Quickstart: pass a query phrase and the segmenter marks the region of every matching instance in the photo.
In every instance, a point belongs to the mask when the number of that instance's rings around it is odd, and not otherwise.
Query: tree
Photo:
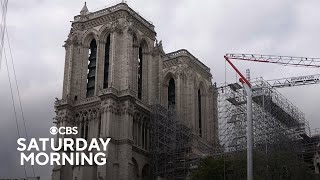
[[[302,179],[315,180],[320,178],[308,168],[307,164],[300,159],[293,153],[289,151],[284,151],[270,152],[269,154],[265,154],[261,152],[254,151],[254,180],[267,180],[271,179],[280,180],[298,180]],[[246,152],[241,152],[239,153],[225,156],[213,157],[209,157],[202,159],[200,163],[198,168],[193,171],[191,176],[191,180],[246,180]]]

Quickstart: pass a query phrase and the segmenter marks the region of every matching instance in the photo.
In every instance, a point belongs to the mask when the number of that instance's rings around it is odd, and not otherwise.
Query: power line
[[[1,21],[2,19],[1,23],[2,22],[0,29],[0,34],[1,38],[0,43],[0,71],[1,69],[2,53],[3,52],[4,44],[4,36],[6,25],[6,20],[7,8],[8,0],[2,0],[1,3],[2,14],[1,14],[2,16]]]
[[[24,115],[24,113],[21,100],[20,92],[16,76],[14,61],[13,57],[10,43],[9,36],[7,29],[6,27],[5,31],[7,39],[7,41],[9,49],[10,56],[13,70],[14,78],[17,91],[18,99],[20,107],[21,114],[23,122],[25,132],[27,140],[29,140],[29,137],[27,131],[26,125],[26,121]],[[35,177],[35,175],[34,166],[31,165],[33,173],[33,177]]]
[[[4,35],[6,28],[6,18],[7,10],[8,0],[3,0],[2,2],[1,0],[2,18],[2,24],[0,30],[1,35],[0,50],[0,68],[1,70],[1,66],[2,54],[4,53],[5,60],[7,71],[8,78],[9,82],[10,89],[12,102],[14,113],[15,120],[18,136],[20,139],[21,137],[17,115],[14,98],[10,75],[8,64],[8,63],[4,46]],[[24,166],[24,172],[26,179],[27,177],[27,173],[25,165]]]
[[[15,120],[18,134],[19,138],[21,138],[20,128],[19,127],[15,102],[14,99],[12,84],[9,69],[8,60],[7,60],[5,48],[4,44],[5,32],[6,34],[10,56],[13,70],[14,78],[17,91],[20,108],[21,113],[25,132],[27,140],[28,139],[29,139],[26,126],[26,123],[22,106],[20,93],[18,83],[17,81],[15,69],[13,57],[10,43],[9,36],[6,26],[6,17],[8,4],[8,0],[3,0],[2,2],[1,0],[2,18],[1,35],[0,54],[0,70],[1,68],[2,53],[4,53],[5,60],[9,82],[11,95],[12,103],[14,111]],[[24,170],[25,176],[27,179],[27,173],[25,165],[24,164]],[[34,167],[32,165],[33,174],[35,178],[35,176]]]
[[[14,98],[12,85],[10,75],[8,64],[8,61],[7,60],[5,48],[3,48],[3,50],[5,61],[7,72],[9,83],[11,95],[12,102],[14,113],[15,121],[18,134],[18,137],[21,138],[21,137],[18,121],[16,109]],[[27,173],[25,165],[24,164],[24,170],[25,176],[27,179]]]

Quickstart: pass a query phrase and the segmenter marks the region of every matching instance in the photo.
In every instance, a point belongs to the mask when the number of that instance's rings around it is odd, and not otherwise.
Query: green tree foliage
[[[267,156],[260,152],[254,152],[254,179],[257,180],[315,180],[320,178],[309,169],[306,164],[293,153],[285,151],[278,151],[276,152],[270,152]],[[193,171],[191,176],[191,180],[246,180],[246,156],[245,152],[226,156],[213,157],[209,157],[202,159],[198,168]]]

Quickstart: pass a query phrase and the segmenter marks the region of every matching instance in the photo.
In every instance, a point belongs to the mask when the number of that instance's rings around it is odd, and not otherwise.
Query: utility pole
[[[320,68],[320,58],[295,57],[289,56],[264,55],[257,54],[227,54],[223,57],[241,77],[240,80],[243,85],[246,92],[247,98],[247,180],[253,180],[253,133],[252,110],[252,89],[250,81],[250,71],[247,70],[247,78],[244,77],[240,72],[232,63],[230,60],[238,60],[256,62],[278,64],[287,66],[304,67],[309,67]],[[320,74],[315,74],[317,75],[313,75],[297,77],[278,79],[269,81],[270,84],[273,84],[272,87],[289,87],[303,85],[316,84],[320,83]],[[266,143],[266,153],[267,151],[267,141]]]
[[[246,92],[247,98],[247,179],[249,180],[253,180],[253,130],[252,111],[252,90],[250,86],[249,88],[249,85],[244,83],[243,85]]]
[[[244,88],[246,92],[247,98],[247,160],[248,164],[247,169],[247,174],[248,180],[253,180],[253,130],[252,111],[252,90],[247,83],[243,83]],[[250,76],[250,69],[247,69],[246,72],[246,77],[249,82],[250,82],[251,77]]]
[[[234,65],[229,59],[228,56],[224,56],[225,60],[228,62],[241,78],[239,79],[240,81],[243,85],[246,92],[247,98],[247,180],[253,180],[253,131],[252,112],[252,91],[251,84]],[[249,74],[249,71],[247,71],[247,74]]]

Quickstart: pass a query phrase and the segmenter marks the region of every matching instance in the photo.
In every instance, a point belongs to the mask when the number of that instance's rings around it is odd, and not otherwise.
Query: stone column
[[[138,145],[139,131],[139,127],[138,129],[139,125],[139,121],[138,117],[137,117],[135,125],[135,145],[139,146]]]
[[[87,115],[84,119],[84,138],[86,139],[88,139],[88,134],[89,130],[89,128],[87,132],[88,121],[88,117]],[[87,138],[86,138],[86,137],[87,137]]]
[[[147,144],[146,142],[147,148],[145,149],[149,150],[150,146],[149,148],[150,143],[150,141],[149,143],[150,137],[149,129],[150,127],[148,123],[147,130]]]
[[[132,136],[133,144],[135,144],[135,118],[133,118],[132,123]]]
[[[100,138],[101,132],[101,115],[100,110],[97,114],[97,118],[96,121],[97,119],[96,123],[97,131],[96,137],[99,138]]]
[[[126,32],[126,44],[127,52],[126,52],[128,56],[127,55],[128,72],[128,89],[133,90],[134,90],[134,86],[133,85],[135,81],[134,82],[134,77],[136,76],[133,76],[135,67],[134,59],[135,55],[134,53],[135,50],[133,42],[133,33],[132,31],[128,29]]]
[[[101,119],[101,133],[100,131],[101,137],[105,138],[103,137],[106,137],[106,120],[107,122],[106,118],[107,118],[106,112],[106,108],[104,107],[102,107],[101,114],[102,112]]]
[[[111,47],[110,54],[109,63],[110,71],[109,82],[110,82],[108,86],[111,87],[118,89],[119,89],[117,84],[118,78],[118,74],[116,70],[118,69],[118,67],[116,61],[117,57],[116,56],[117,52],[116,50],[118,46],[117,37],[117,33],[112,32],[110,39],[110,49]]]
[[[160,104],[160,96],[161,92],[159,87],[161,83],[162,79],[159,78],[159,56],[158,52],[156,56],[154,53],[149,55],[150,61],[149,59],[148,76],[148,93],[149,91],[148,98],[148,102],[150,105],[155,104]]]
[[[177,118],[179,119],[181,116],[181,101],[182,95],[181,97],[182,91],[182,77],[180,73],[178,71],[177,75],[176,88],[176,110]]]
[[[149,79],[148,74],[148,70],[149,72],[148,66],[150,57],[150,53],[149,52],[145,52],[145,50],[143,51],[143,55],[142,72],[142,98],[141,98],[144,102],[148,102],[148,93],[149,95],[148,88],[148,77]]]
[[[97,59],[96,79],[96,93],[98,96],[98,92],[102,89],[103,89],[104,75],[104,66],[105,58],[104,60],[105,51],[105,47],[106,41],[104,40],[99,40],[97,46]]]
[[[132,88],[135,92],[136,93],[136,97],[138,97],[138,84],[137,86],[138,82],[138,50],[139,46],[135,44],[133,46],[133,51],[132,68]]]
[[[145,128],[146,130],[145,123],[144,121],[143,123],[143,128],[142,126],[143,129],[142,134],[143,132],[143,137],[142,142],[143,140],[142,147],[144,150],[145,148],[146,142],[145,144],[146,137]]]
[[[83,138],[81,135],[83,134],[82,130],[83,131],[82,129],[83,125],[83,117],[81,114],[79,118],[80,124],[80,128],[78,132],[79,135],[78,136],[79,138]]]
[[[64,76],[63,93],[62,98],[65,100],[70,93],[71,85],[71,81],[72,63],[73,57],[72,55],[73,45],[69,43],[65,45],[66,54],[65,55],[65,63]]]
[[[137,146],[140,147],[141,147],[141,120],[139,117],[138,123],[139,121],[138,126],[138,139],[137,137],[138,141]]]
[[[110,137],[111,135],[111,130],[109,129],[111,129],[110,125],[111,127],[112,114],[112,110],[111,108],[113,107],[109,107],[109,109],[108,107],[106,112],[105,127],[105,137]]]
[[[80,83],[79,81],[80,87],[80,99],[82,99],[86,98],[87,79],[88,63],[88,61],[89,47],[84,47],[80,48],[80,53],[81,55],[79,59],[80,59],[81,66],[80,67],[81,74],[80,75]]]

